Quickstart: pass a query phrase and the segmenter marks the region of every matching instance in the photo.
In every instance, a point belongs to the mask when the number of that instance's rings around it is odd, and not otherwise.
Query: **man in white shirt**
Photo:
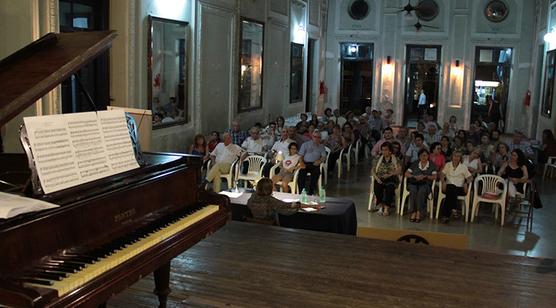
[[[266,145],[262,138],[260,138],[260,132],[258,128],[254,127],[249,130],[250,136],[242,143],[241,147],[249,153],[254,153],[259,154],[263,153],[266,146]]]
[[[440,142],[441,136],[437,129],[437,126],[433,123],[429,123],[428,126],[427,133],[424,135],[425,141],[427,144],[431,145],[436,142]]]
[[[284,127],[285,128],[282,128],[280,139],[276,141],[273,145],[271,149],[274,153],[277,153],[282,152],[284,155],[288,153],[288,147],[291,142],[294,142],[294,140],[289,138],[288,133],[288,128]]]
[[[421,116],[424,114],[427,108],[426,103],[426,95],[424,94],[424,90],[421,90],[421,92],[419,96],[418,105],[418,118],[417,120],[419,121]]]
[[[206,179],[209,182],[213,182],[213,190],[218,193],[221,189],[221,180],[220,176],[223,174],[229,174],[232,163],[241,155],[242,151],[241,147],[232,143],[232,139],[229,133],[223,133],[223,142],[218,144],[210,155],[212,166],[210,170],[208,171]],[[230,188],[232,183],[227,183]]]

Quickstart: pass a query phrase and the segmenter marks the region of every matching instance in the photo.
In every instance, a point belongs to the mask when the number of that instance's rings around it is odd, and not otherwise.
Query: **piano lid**
[[[115,31],[93,32],[51,33],[44,36],[4,59],[0,60],[0,127],[50,91],[60,84],[70,76],[110,47],[116,35]]]

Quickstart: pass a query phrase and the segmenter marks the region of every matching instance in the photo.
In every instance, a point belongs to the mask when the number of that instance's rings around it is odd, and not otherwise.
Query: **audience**
[[[208,172],[206,178],[207,182],[213,182],[213,191],[219,192],[221,188],[221,181],[220,177],[222,174],[226,174],[230,173],[231,166],[236,159],[240,157],[242,153],[242,149],[237,145],[232,143],[232,136],[228,133],[223,133],[223,142],[219,143],[216,147],[213,152],[210,153],[210,158],[212,162],[212,167]],[[232,183],[228,183],[228,186],[231,187]]]
[[[509,145],[509,149],[512,153],[515,149],[520,149],[524,154],[527,158],[531,158],[535,155],[530,145],[530,143],[525,140],[524,141],[524,136],[522,132],[517,130],[513,136],[512,141]]]
[[[526,158],[523,152],[519,149],[516,149],[511,152],[510,160],[504,163],[504,165],[499,169],[498,175],[508,179],[508,195],[511,199],[516,197],[516,191],[523,195],[524,191],[524,185],[528,180],[528,171],[525,162]]]
[[[432,144],[430,148],[432,152],[429,156],[431,161],[434,165],[437,171],[438,170],[442,170],[446,162],[446,158],[442,150],[442,145],[438,142],[436,142]],[[420,152],[422,151],[421,149]]]
[[[326,153],[325,146],[321,142],[320,132],[315,130],[312,135],[312,140],[306,142],[301,145],[299,154],[306,168],[300,170],[298,177],[298,186],[301,192],[306,186],[307,173],[310,173],[310,184],[307,190],[308,195],[313,195],[317,186],[320,175],[320,165],[326,158]]]
[[[300,160],[300,156],[298,153],[297,143],[293,142],[288,145],[288,152],[283,153],[287,153],[284,157],[281,166],[280,170],[278,174],[272,177],[272,182],[274,186],[281,180],[281,187],[283,192],[290,192],[288,184],[293,180],[294,173],[296,169],[300,168],[304,168],[303,161]]]
[[[395,191],[399,184],[399,176],[402,171],[402,167],[401,162],[396,157],[392,155],[393,150],[391,142],[386,142],[381,145],[381,155],[376,158],[371,169],[371,173],[374,178],[374,193],[376,197],[376,203],[381,210],[382,215],[387,216],[389,215],[389,210],[394,204],[396,196]]]
[[[472,175],[474,177],[482,172],[483,167],[482,166],[482,162],[480,157],[481,155],[479,148],[473,148],[469,153],[468,155],[464,155],[462,163],[464,165],[468,168],[468,170]]]
[[[452,153],[452,160],[446,164],[441,173],[441,179],[442,183],[441,188],[445,195],[444,204],[441,209],[441,223],[448,223],[453,211],[454,215],[457,219],[457,212],[458,196],[466,195],[472,182],[473,178],[467,167],[461,163],[462,158],[462,154],[459,150]]]
[[[434,166],[429,159],[429,152],[425,149],[419,150],[419,161],[413,163],[408,169],[405,174],[407,180],[410,202],[410,222],[415,222],[419,223],[421,219],[425,216],[427,209],[427,200],[431,190],[432,183],[436,178],[438,169]]]
[[[225,132],[229,133],[232,139],[232,143],[237,145],[241,145],[247,137],[248,137],[246,132],[240,129],[240,125],[238,120],[234,120],[233,122],[232,120],[232,127]]]
[[[428,126],[427,131],[424,135],[424,140],[426,144],[430,145],[436,142],[439,142],[441,138],[441,136],[439,132],[437,130],[437,126],[433,123],[429,123]]]
[[[265,150],[267,148],[267,144],[264,142],[260,136],[260,132],[258,127],[254,126],[249,131],[250,136],[244,140],[244,141],[241,145],[241,146],[247,153],[254,154],[262,154]]]

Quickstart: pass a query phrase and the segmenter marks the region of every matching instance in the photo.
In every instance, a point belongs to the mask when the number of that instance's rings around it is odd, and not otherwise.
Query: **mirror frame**
[[[187,92],[189,79],[189,74],[188,70],[189,64],[189,52],[188,54],[189,47],[188,42],[189,44],[188,22],[163,18],[151,15],[148,15],[147,57],[147,72],[148,84],[147,89],[148,109],[152,111],[153,120],[155,115],[153,109],[153,86],[152,82],[153,78],[153,22],[158,22],[174,24],[184,27],[185,34],[183,38],[185,42],[183,57],[184,57],[183,73],[184,111],[184,119],[172,122],[155,125],[153,124],[153,129],[158,129],[176,125],[181,125],[189,122],[189,108],[188,99],[189,93]],[[178,84],[179,86],[179,79]]]
[[[257,20],[245,17],[240,17],[239,38],[239,42],[238,65],[238,92],[237,96],[238,98],[237,105],[238,109],[237,112],[239,113],[262,109],[263,105],[264,79],[264,61],[265,39],[265,23]],[[244,22],[253,23],[262,26],[261,36],[262,51],[260,52],[261,64],[259,76],[260,82],[259,101],[260,103],[256,106],[251,106],[242,108],[241,94],[242,76],[241,66],[243,54],[243,28]],[[250,94],[249,98],[250,102],[254,97]]]
[[[556,75],[556,49],[546,52],[546,61],[544,70],[543,83],[543,89],[541,107],[541,115],[548,118],[551,118],[552,104],[553,104],[555,83]],[[548,78],[551,73],[552,78],[550,79]],[[549,63],[552,61],[552,64]]]
[[[291,42],[290,53],[290,89],[289,94],[290,104],[304,102],[304,89],[305,69],[304,48],[305,48],[304,44],[294,43],[296,42]],[[294,87],[294,80],[293,76],[294,72],[301,72],[301,79],[297,79],[299,80],[300,97],[298,100],[294,95],[293,91]],[[295,57],[300,62],[299,64],[301,69],[299,71],[294,60],[294,54],[300,54],[300,57]]]
[[[499,0],[490,0],[485,7],[484,11],[484,15],[487,20],[494,23],[499,23],[503,21],[508,17],[510,9],[507,4],[503,1]],[[500,17],[497,17],[489,16],[489,11],[490,7],[495,4],[501,4],[505,9],[504,15]]]

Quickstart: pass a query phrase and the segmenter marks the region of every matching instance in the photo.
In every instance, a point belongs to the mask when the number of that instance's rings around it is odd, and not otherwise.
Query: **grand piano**
[[[198,157],[179,154],[157,153],[141,153],[138,142],[134,142],[140,168],[49,194],[42,193],[33,162],[31,149],[23,136],[22,141],[27,154],[0,154],[0,190],[58,204],[59,208],[24,214],[8,219],[0,219],[0,306],[17,307],[32,307],[103,306],[109,298],[154,271],[155,291],[161,307],[165,306],[169,290],[170,261],[175,257],[225,224],[229,217],[229,200],[225,197],[198,189],[201,161]],[[98,32],[50,34],[36,41],[0,62],[0,127],[80,69],[84,65],[109,48],[116,34],[109,32]],[[135,130],[130,128],[132,141],[136,141]]]

